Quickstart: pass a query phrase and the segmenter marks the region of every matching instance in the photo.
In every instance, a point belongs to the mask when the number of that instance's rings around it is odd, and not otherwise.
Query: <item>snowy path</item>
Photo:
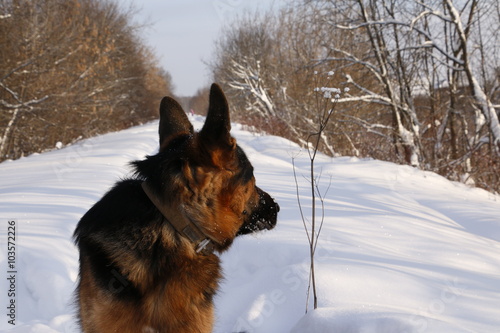
[[[223,257],[225,280],[216,299],[217,315],[215,333],[246,332],[280,333],[285,332],[500,332],[500,197],[479,189],[472,189],[431,173],[379,161],[344,158],[333,159],[322,156],[318,159],[323,191],[332,183],[326,197],[325,222],[317,252],[317,268],[320,309],[304,316],[308,271],[308,247],[297,205],[291,160],[295,156],[299,175],[306,175],[308,166],[307,154],[283,138],[252,135],[234,124],[233,133],[255,167],[257,184],[274,196],[281,206],[277,229],[259,235],[241,237]],[[80,217],[99,199],[116,180],[130,173],[127,163],[157,150],[157,122],[86,140],[67,148],[0,164],[0,268],[7,276],[7,221],[16,219],[16,326],[8,324],[8,280],[0,278],[0,307],[4,310],[0,322],[0,332],[77,332],[73,316],[72,295],[78,274],[77,252],[71,240],[73,230]],[[307,181],[299,176],[304,207],[309,207]],[[203,118],[195,118],[195,127],[201,127]]]

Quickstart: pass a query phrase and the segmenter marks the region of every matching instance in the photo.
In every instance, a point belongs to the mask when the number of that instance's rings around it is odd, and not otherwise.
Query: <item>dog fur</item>
[[[227,250],[236,236],[275,227],[279,206],[269,195],[256,186],[251,163],[230,133],[229,107],[220,86],[214,84],[211,88],[208,114],[201,132],[196,132],[179,104],[172,98],[166,97],[161,101],[159,126],[160,148],[158,154],[132,163],[137,173],[133,178],[120,181],[82,217],[74,233],[75,240],[80,252],[80,273],[76,296],[82,330],[86,333],[120,332],[197,333],[211,332],[214,320],[213,299],[222,275],[218,253]],[[177,218],[192,222],[209,238],[215,252],[197,252],[196,244],[176,229],[170,220]],[[144,191],[144,183],[169,214],[168,219]]]

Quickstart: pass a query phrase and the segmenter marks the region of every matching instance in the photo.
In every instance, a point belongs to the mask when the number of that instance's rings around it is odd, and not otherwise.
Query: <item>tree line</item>
[[[248,13],[227,27],[216,44],[214,60],[209,64],[215,81],[220,82],[228,93],[236,120],[270,133],[284,136],[305,145],[319,118],[318,96],[326,92],[320,88],[337,88],[338,94],[330,125],[321,137],[321,150],[332,155],[349,155],[369,157],[401,163],[436,172],[450,179],[465,182],[496,192],[500,192],[500,8],[497,0],[411,0],[318,0],[293,2],[277,12]]]
[[[151,51],[143,44],[139,35],[141,27],[132,23],[133,9],[122,9],[114,2],[102,0],[9,0],[0,2],[0,160],[13,159],[62,144],[68,144],[80,139],[138,124],[156,117],[158,100],[171,91],[170,75],[159,67]]]

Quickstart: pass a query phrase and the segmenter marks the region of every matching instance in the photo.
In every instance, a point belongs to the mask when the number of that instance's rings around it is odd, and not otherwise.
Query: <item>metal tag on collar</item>
[[[210,243],[210,239],[207,238],[205,239],[198,244],[196,251],[196,253],[199,253],[204,250],[206,246]]]

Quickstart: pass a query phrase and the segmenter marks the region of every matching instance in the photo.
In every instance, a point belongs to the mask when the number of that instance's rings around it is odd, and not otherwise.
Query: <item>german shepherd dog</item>
[[[79,282],[76,293],[80,324],[85,333],[106,332],[163,332],[182,333],[211,332],[214,320],[213,309],[213,298],[222,275],[218,254],[229,248],[236,236],[275,227],[279,206],[268,194],[256,186],[252,165],[231,135],[228,103],[220,87],[213,83],[210,93],[208,114],[201,132],[196,132],[179,104],[172,98],[166,97],[161,101],[160,110],[159,135],[160,147],[157,155],[147,156],[145,160],[132,162],[136,172],[132,178],[120,181],[81,218],[73,236],[80,252]]]

